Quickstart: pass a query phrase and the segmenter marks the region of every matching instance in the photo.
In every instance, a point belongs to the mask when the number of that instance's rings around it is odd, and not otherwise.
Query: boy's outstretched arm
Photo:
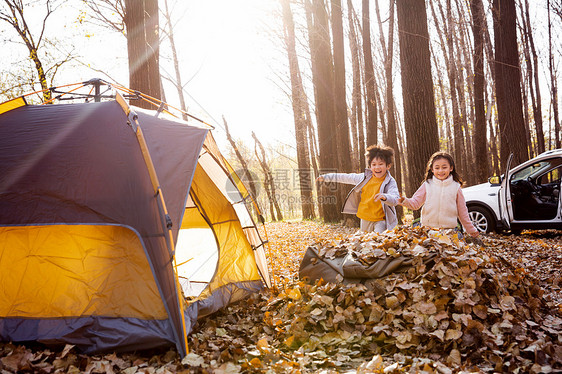
[[[361,182],[365,177],[363,173],[328,173],[320,175],[317,179],[320,182],[333,182],[347,184],[355,185]]]

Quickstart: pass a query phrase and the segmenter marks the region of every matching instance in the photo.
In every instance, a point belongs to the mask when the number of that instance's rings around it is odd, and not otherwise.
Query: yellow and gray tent
[[[90,103],[46,105],[27,105],[23,98],[0,104],[0,341],[36,341],[47,344],[73,344],[85,352],[141,350],[174,344],[182,357],[187,351],[187,337],[198,315],[208,314],[269,284],[262,240],[246,207],[248,195],[220,153],[207,128],[195,126],[174,118],[164,118],[161,113],[131,107],[118,95],[118,100]],[[202,278],[201,269],[207,272]]]

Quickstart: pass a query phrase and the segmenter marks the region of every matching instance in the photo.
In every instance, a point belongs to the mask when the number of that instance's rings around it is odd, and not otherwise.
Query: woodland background
[[[190,354],[182,359],[175,350],[89,356],[77,352],[72,344],[58,350],[32,345],[0,344],[0,368],[2,372],[172,373],[307,372],[332,373],[345,371],[433,373],[474,372],[558,372],[562,366],[560,261],[562,253],[560,231],[525,231],[520,235],[483,235],[483,246],[465,243],[449,232],[434,234],[406,225],[380,235],[355,236],[353,228],[319,223],[311,218],[338,222],[345,187],[315,184],[316,176],[324,171],[359,172],[364,166],[363,151],[368,144],[384,142],[396,150],[393,172],[403,192],[409,195],[418,187],[429,156],[439,149],[451,152],[468,185],[485,181],[491,174],[501,174],[511,152],[517,164],[545,151],[561,147],[558,88],[561,48],[562,0],[401,0],[397,1],[277,0],[268,30],[271,43],[285,63],[276,66],[271,78],[285,95],[284,107],[294,115],[285,125],[294,129],[294,140],[289,144],[240,135],[241,123],[214,122],[224,150],[256,196],[267,220],[286,220],[263,224],[274,287],[201,320],[189,337]],[[173,42],[183,13],[176,10],[181,1],[167,0],[24,1],[0,0],[0,101],[38,90],[26,98],[33,103],[53,101],[50,87],[64,85],[77,67],[89,67],[78,47],[88,49],[88,33],[81,39],[66,37],[78,29],[99,33],[100,28],[126,39],[127,48],[119,51],[127,60],[129,87],[159,99],[177,98],[176,107],[189,108],[189,75],[178,56],[182,53],[197,53]],[[329,254],[341,249],[362,251],[372,259],[372,248],[396,253],[395,247],[439,254],[438,266],[416,268],[376,281],[373,291],[360,284],[307,283],[298,276],[299,264],[307,248],[312,245]],[[241,96],[232,98],[252,112],[252,106]],[[300,223],[286,219],[303,217]],[[78,16],[68,16],[71,7]]]
[[[369,144],[384,143],[395,149],[396,157],[391,171],[403,192],[410,196],[421,182],[426,162],[432,153],[440,149],[450,152],[468,185],[484,182],[489,176],[502,174],[510,153],[514,153],[515,165],[547,150],[559,148],[561,139],[558,88],[561,45],[559,38],[562,22],[562,2],[558,0],[412,0],[406,1],[281,0],[275,2],[273,18],[278,20],[264,27],[283,64],[270,77],[287,98],[283,104],[293,115],[293,123],[284,124],[294,129],[293,144],[275,143],[255,135],[250,139],[237,134],[239,123],[229,123],[225,116],[217,126],[231,161],[252,190],[268,220],[319,217],[328,222],[341,221],[340,207],[348,189],[341,186],[320,185],[315,182],[317,176],[325,171],[360,172],[364,167],[363,151]],[[159,99],[174,98],[174,106],[187,110],[189,97],[179,54],[186,51],[174,42],[175,31],[182,22],[182,13],[174,11],[179,2],[171,0],[108,0],[60,2],[56,0],[39,1],[3,0],[0,4],[0,30],[4,47],[25,52],[25,59],[2,62],[0,99],[8,99],[29,91],[45,90],[31,98],[36,102],[53,100],[49,87],[65,84],[68,70],[78,62],[84,64],[74,40],[55,30],[81,24],[84,30],[110,30],[125,37],[129,87]],[[64,6],[79,10],[75,18],[61,17]],[[161,69],[163,58],[172,69]],[[132,103],[153,108],[149,103]]]

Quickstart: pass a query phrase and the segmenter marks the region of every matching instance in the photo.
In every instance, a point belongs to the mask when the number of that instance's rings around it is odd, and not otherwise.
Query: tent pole
[[[131,116],[134,123],[131,124],[137,138],[150,178],[161,215],[162,222],[164,233],[171,258],[170,261],[173,267],[174,279],[176,283],[176,291],[182,330],[183,340],[186,355],[188,353],[187,334],[184,311],[184,306],[185,300],[182,300],[179,279],[175,270],[175,248],[173,240],[172,225],[166,206],[161,188],[157,176],[156,171],[148,150],[148,146],[145,139],[136,114]],[[116,99],[123,109],[128,117],[131,112],[131,109],[120,94],[116,94]]]

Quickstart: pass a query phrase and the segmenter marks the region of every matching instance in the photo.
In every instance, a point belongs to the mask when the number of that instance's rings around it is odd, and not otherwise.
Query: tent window
[[[194,297],[199,296],[215,274],[218,260],[218,250],[214,234],[210,228],[192,228],[180,230],[176,247],[176,257],[177,271],[185,297]]]

